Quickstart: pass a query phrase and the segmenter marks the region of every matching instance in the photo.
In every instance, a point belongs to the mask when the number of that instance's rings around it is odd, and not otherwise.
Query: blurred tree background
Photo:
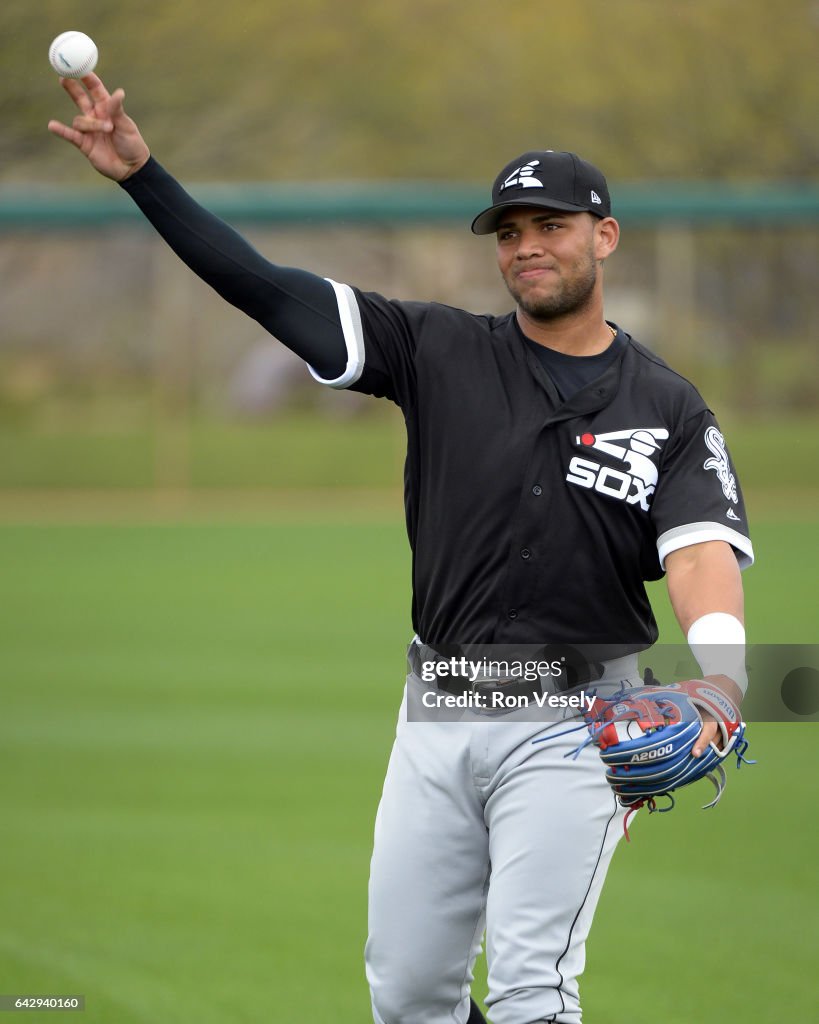
[[[89,33],[100,47],[98,71],[110,88],[125,87],[126,104],[158,158],[186,184],[268,182],[330,187],[349,181],[403,181],[487,189],[500,164],[528,148],[574,149],[606,169],[616,202],[627,186],[663,196],[662,189],[766,186],[783,200],[819,183],[819,0],[618,0],[582,0],[559,8],[532,2],[430,0],[269,2],[46,0],[9,0],[0,7],[0,51],[5,85],[0,96],[0,204],[13,205],[22,188],[38,197],[69,186],[92,204],[122,198],[117,187],[98,178],[74,150],[46,132],[49,117],[71,120],[74,110],[46,61],[50,39],[71,27]],[[195,280],[142,223],[73,230],[52,222],[26,231],[0,222],[0,488],[305,486],[398,484],[402,425],[394,410],[313,387],[299,362]],[[742,425],[760,479],[770,483],[772,466],[799,487],[818,456],[814,423],[819,400],[818,221],[690,221],[665,215],[655,222],[625,223],[621,249],[607,267],[607,314],[695,381],[723,418],[754,417],[756,433]],[[491,241],[472,238],[466,224],[324,223],[316,218],[287,227],[242,222],[241,231],[270,258],[393,296],[448,302],[482,312],[507,310],[510,300],[496,278]],[[380,417],[391,426],[384,432],[332,425],[336,416]],[[317,403],[330,425],[311,428]],[[801,416],[799,428],[781,431],[784,417]],[[294,453],[294,434],[307,441]]]
[[[70,226],[53,215],[22,227],[15,214],[55,197],[93,212],[130,201],[45,127],[75,114],[46,59],[51,39],[72,28],[96,39],[105,84],[125,87],[128,106],[158,159],[196,194],[258,196],[297,182],[313,216],[298,223],[243,221],[238,227],[269,258],[395,297],[444,301],[483,313],[511,308],[495,267],[493,240],[470,235],[468,208],[456,222],[327,220],[315,214],[317,193],[350,181],[427,183],[427,194],[485,197],[500,165],[530,148],[574,149],[606,169],[616,207],[629,188],[654,205],[654,218],[624,219],[621,247],[606,268],[606,314],[692,379],[718,414],[746,492],[758,563],[746,580],[751,642],[809,643],[814,639],[819,522],[819,130],[819,0],[470,0],[0,0],[0,743],[1,869],[0,983],[4,992],[88,993],[88,1024],[366,1020],[368,999],[360,962],[371,825],[388,750],[409,624],[409,554],[402,531],[403,420],[395,406],[317,387],[299,360],[197,280],[140,219]],[[652,907],[663,906],[663,951],[675,967],[675,986],[649,972],[631,1022],[720,1021],[735,1002],[751,1023],[810,1020],[813,967],[807,899],[816,869],[815,832],[805,823],[817,764],[806,730],[753,725],[752,768],[714,814],[699,815],[697,793],[673,815],[657,815],[607,882],[583,984],[589,1020],[608,1021],[635,948],[656,944]],[[686,217],[672,199],[688,188],[713,202],[721,187],[755,197],[765,186],[776,210],[804,193],[814,196],[813,217]],[[742,836],[727,912],[714,862]],[[685,943],[705,922],[718,956],[694,957]],[[678,634],[658,586],[651,593],[666,640]]]
[[[3,180],[88,181],[88,171],[44,134],[48,117],[71,114],[45,58],[53,36],[71,27],[88,32],[100,46],[99,72],[109,85],[125,87],[131,108],[155,151],[186,180],[418,178],[484,181],[495,174],[499,156],[541,147],[581,151],[616,179],[698,178],[816,180],[819,163],[819,4],[814,0],[617,0],[582,0],[557,6],[526,0],[502,4],[495,0],[401,0],[222,2],[218,0],[173,0],[166,2],[83,0],[9,0],[0,7],[0,51],[4,76],[0,159]]]

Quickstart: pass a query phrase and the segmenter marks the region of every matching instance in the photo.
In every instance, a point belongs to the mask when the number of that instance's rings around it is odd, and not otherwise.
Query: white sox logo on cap
[[[638,505],[643,510],[648,512],[650,496],[655,492],[659,471],[652,458],[661,448],[660,442],[666,440],[669,434],[667,429],[658,427],[646,428],[641,427],[597,434],[587,432],[574,438],[576,443],[614,457],[626,464],[629,473],[601,463],[595,460],[578,456],[572,458],[566,480],[570,484],[593,490],[609,497],[624,501],[630,505]]]
[[[516,168],[504,181],[500,189],[501,193],[507,189],[516,186],[527,188],[535,187],[539,188],[543,188],[543,182],[534,177],[534,168],[540,166],[540,160],[533,160],[528,163]]]

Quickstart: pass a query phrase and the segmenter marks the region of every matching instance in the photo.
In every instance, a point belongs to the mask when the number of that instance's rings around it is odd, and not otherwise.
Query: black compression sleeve
[[[229,302],[250,316],[307,362],[325,379],[332,380],[343,374],[347,361],[347,352],[334,290],[329,282],[304,270],[276,266],[268,261],[232,228],[198,204],[158,162],[151,157],[142,169],[121,183],[151,223],[179,257],[200,277]]]

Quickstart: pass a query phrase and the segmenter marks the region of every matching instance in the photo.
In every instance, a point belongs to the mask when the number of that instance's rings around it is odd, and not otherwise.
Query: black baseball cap
[[[507,164],[496,178],[492,188],[492,205],[476,217],[471,228],[474,233],[480,235],[493,233],[505,208],[512,206],[536,206],[552,209],[579,212],[587,211],[601,218],[611,216],[610,197],[605,177],[598,169],[573,153],[548,150],[528,152]]]

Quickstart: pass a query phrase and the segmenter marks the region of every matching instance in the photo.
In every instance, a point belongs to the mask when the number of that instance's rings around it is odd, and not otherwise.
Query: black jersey
[[[717,422],[694,386],[619,329],[616,357],[598,378],[563,402],[541,363],[518,331],[514,315],[480,316],[437,304],[392,301],[342,285],[334,285],[349,352],[345,373],[328,384],[394,400],[404,413],[408,442],[405,472],[406,522],[413,555],[413,626],[426,643],[588,643],[642,648],[656,641],[657,630],[643,582],[662,577],[665,557],[675,549],[707,540],[727,540],[743,568],[754,560],[741,491]]]
[[[426,643],[588,643],[640,649],[658,636],[643,584],[662,575],[664,559],[674,549],[709,539],[731,543],[743,568],[753,560],[740,488],[717,423],[695,388],[621,331],[607,355],[578,360],[532,349],[513,316],[479,316],[441,305],[393,301],[269,262],[234,231],[195,202],[153,158],[122,185],[178,255],[209,284],[326,375],[345,367],[333,380],[311,371],[323,383],[389,398],[404,410],[408,439],[405,479],[406,522],[413,555],[413,625]],[[603,371],[590,381],[589,367]]]

